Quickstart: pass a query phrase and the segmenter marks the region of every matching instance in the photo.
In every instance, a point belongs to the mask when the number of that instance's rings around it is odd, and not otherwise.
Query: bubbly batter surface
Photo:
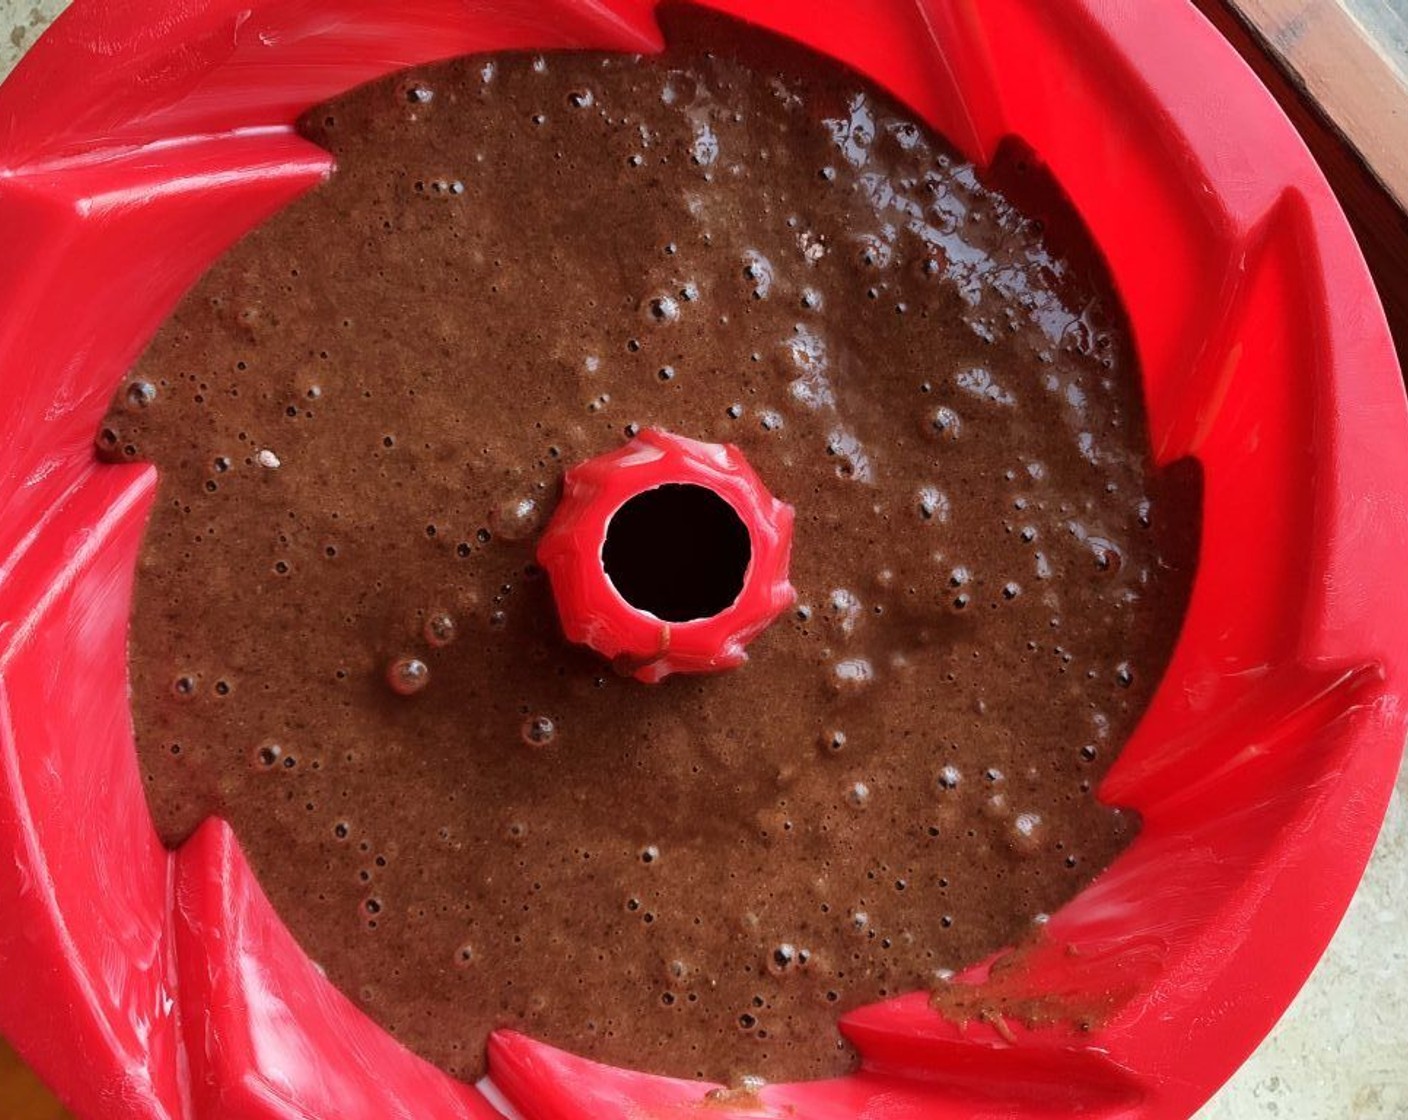
[[[230,819],[280,913],[331,978],[406,1044],[459,1076],[481,1073],[486,1032],[507,1025],[602,1061],[683,1076],[789,1079],[838,1074],[853,1062],[834,1025],[843,1010],[912,989],[1018,938],[1082,887],[1130,840],[1136,825],[1092,794],[1157,684],[1183,613],[1196,539],[1196,478],[1152,474],[1133,360],[1118,307],[1079,229],[1027,159],[1004,157],[998,177],[1033,201],[1024,214],[885,96],[835,64],[715,17],[675,14],[660,58],[575,54],[465,58],[375,82],[309,114],[305,134],[335,152],[340,170],[221,259],[178,309],[116,398],[97,441],[106,459],[154,461],[162,477],[139,575],[130,649],[138,745],[160,831],[176,844],[210,813]],[[613,448],[644,425],[741,447],[773,493],[796,506],[795,610],[752,644],[744,669],[644,686],[563,640],[534,548],[565,466]]]

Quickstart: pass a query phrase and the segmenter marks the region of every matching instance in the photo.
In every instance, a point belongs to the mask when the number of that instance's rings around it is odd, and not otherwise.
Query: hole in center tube
[[[634,496],[618,509],[609,522],[602,555],[605,572],[618,592],[633,607],[669,622],[685,622],[717,615],[737,600],[752,555],[748,529],[730,504],[707,487],[678,483],[662,485]]]

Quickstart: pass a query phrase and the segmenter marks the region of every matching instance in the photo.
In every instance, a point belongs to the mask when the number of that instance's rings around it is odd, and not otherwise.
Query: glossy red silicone
[[[648,429],[621,448],[571,468],[565,474],[562,499],[540,541],[536,557],[549,576],[562,627],[568,639],[592,647],[624,672],[646,683],[656,683],[675,672],[706,673],[733,669],[748,660],[745,647],[796,599],[788,577],[794,509],[773,497],[736,446],[707,443]],[[613,516],[630,499],[659,486],[696,485],[717,494],[735,511],[747,531],[751,552],[740,592],[731,604],[719,613],[685,622],[667,622],[626,602],[604,568],[603,550]]]
[[[817,1118],[1187,1117],[1237,1065],[1282,1012],[1327,943],[1362,872],[1389,795],[1404,738],[1408,608],[1401,577],[1408,540],[1408,409],[1379,305],[1342,214],[1294,131],[1229,47],[1181,0],[711,0],[844,60],[889,87],[981,167],[1014,138],[1049,165],[1101,245],[1132,319],[1158,458],[1197,457],[1206,481],[1201,562],[1183,634],[1159,693],[1101,792],[1144,816],[1135,845],[1046,925],[1047,939],[998,980],[1006,993],[1103,1009],[1097,1027],[946,1022],[919,992],[849,1013],[841,1025],[864,1059],[860,1073],[834,1081],[767,1087],[738,1115]],[[306,106],[397,67],[472,50],[577,46],[648,52],[661,45],[648,0],[78,0],[0,88],[0,863],[0,1031],[85,1120],[374,1120],[494,1116],[500,1104],[531,1120],[718,1116],[702,1085],[600,1067],[509,1033],[491,1040],[489,1082],[468,1087],[412,1057],[329,985],[272,912],[225,825],[212,820],[174,854],[158,844],[144,801],[127,706],[124,632],[137,548],[155,480],[151,469],[95,464],[91,438],[112,389],[184,289],[233,240],[328,173],[331,161],[290,127]],[[984,983],[986,964],[959,979]]]

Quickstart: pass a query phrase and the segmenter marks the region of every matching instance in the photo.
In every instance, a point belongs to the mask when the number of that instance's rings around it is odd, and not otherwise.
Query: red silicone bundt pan
[[[1137,843],[1047,925],[1048,942],[1002,976],[1003,987],[1104,1009],[1098,1029],[948,1023],[917,993],[850,1013],[841,1025],[865,1059],[860,1073],[836,1081],[767,1087],[743,1115],[812,1118],[1186,1117],[1234,1070],[1288,1004],[1331,936],[1372,848],[1404,741],[1408,605],[1401,578],[1408,544],[1408,409],[1378,302],[1344,219],[1294,131],[1231,51],[1183,0],[716,0],[715,4],[809,43],[882,81],[981,166],[1008,136],[1020,138],[1052,169],[1102,246],[1133,321],[1158,457],[1199,459],[1206,493],[1201,564],[1182,640],[1151,709],[1102,789],[1145,819]],[[151,468],[96,465],[91,437],[114,387],[188,284],[233,240],[329,173],[329,156],[295,136],[291,124],[305,107],[394,68],[469,51],[522,47],[659,48],[649,0],[75,0],[0,91],[0,910],[0,1030],[82,1118],[377,1120],[492,1116],[509,1105],[529,1120],[718,1116],[701,1085],[604,1068],[510,1034],[491,1041],[491,1084],[465,1086],[410,1055],[328,984],[273,914],[226,826],[212,821],[175,854],[158,844],[141,791],[127,703],[124,634],[137,549],[156,478]]]

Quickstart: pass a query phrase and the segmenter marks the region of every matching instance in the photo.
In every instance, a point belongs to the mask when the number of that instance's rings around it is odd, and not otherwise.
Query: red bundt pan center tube
[[[718,672],[738,666],[748,658],[744,647],[796,600],[788,575],[794,514],[791,507],[773,497],[736,447],[702,442],[648,429],[616,451],[601,455],[566,471],[561,501],[538,546],[538,561],[547,570],[564,632],[570,640],[587,645],[639,680],[654,684],[672,673]],[[618,514],[634,499],[666,487],[696,487],[723,500],[746,530],[748,549],[740,589],[723,608],[707,616],[671,622],[630,602],[610,574],[605,551]]]
[[[917,991],[847,1013],[839,1022],[863,1066],[844,1079],[770,1086],[732,1102],[744,1115],[799,1120],[968,1120],[1081,1114],[1093,1120],[1185,1120],[1247,1056],[1288,1004],[1328,942],[1362,873],[1393,787],[1408,717],[1408,601],[1400,582],[1408,541],[1408,405],[1378,300],[1342,212],[1292,127],[1228,45],[1182,0],[710,0],[708,5],[792,37],[878,81],[982,170],[1010,143],[1046,166],[1085,220],[1129,313],[1158,462],[1194,457],[1205,477],[1200,563],[1180,641],[1151,705],[1099,792],[1143,817],[1137,840],[999,970],[983,961],[954,979],[1033,1015],[953,1023]],[[704,1085],[597,1065],[507,1031],[490,1038],[490,1081],[470,1087],[410,1054],[327,981],[270,907],[228,826],[212,819],[175,852],[161,847],[147,808],[128,706],[124,635],[144,517],[157,492],[152,468],[96,464],[91,441],[113,391],[184,290],[234,240],[331,173],[331,157],[298,137],[293,124],[310,106],[397,68],[476,50],[573,48],[649,53],[662,46],[651,0],[75,0],[0,89],[0,660],[0,1030],[82,1120],[432,1120],[497,1117],[504,1101],[527,1120],[720,1116]]]

